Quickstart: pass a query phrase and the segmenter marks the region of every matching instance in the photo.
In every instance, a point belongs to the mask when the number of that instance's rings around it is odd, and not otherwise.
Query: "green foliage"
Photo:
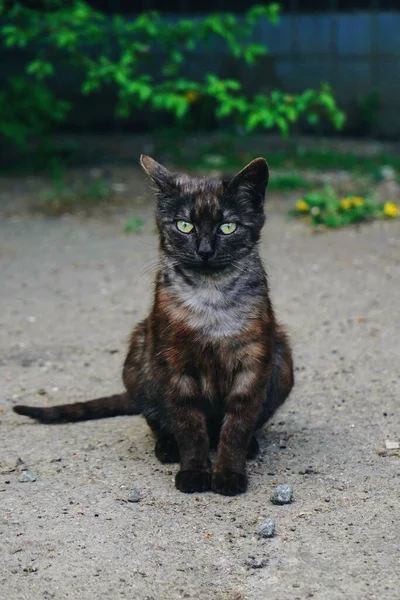
[[[6,90],[0,91],[0,134],[23,148],[29,135],[41,135],[48,132],[52,126],[64,120],[67,114],[69,107],[68,103],[62,100],[56,99],[50,88],[36,81],[32,81],[22,77],[13,77],[8,79],[8,86]]]
[[[319,230],[329,228],[337,228],[381,218],[395,218],[399,217],[399,207],[395,202],[389,201],[382,203],[378,203],[373,197],[347,196],[343,198],[339,198],[334,189],[330,187],[326,187],[322,192],[310,192],[297,201],[295,207],[289,211],[289,215],[295,217],[301,217],[309,221],[313,228]]]
[[[110,201],[113,195],[112,189],[109,181],[104,177],[92,178],[90,179],[74,177],[72,181],[67,179],[66,174],[58,161],[54,161],[50,166],[51,176],[51,186],[41,194],[39,203],[34,209],[48,216],[57,216],[74,213],[78,210],[89,213],[103,201]]]
[[[369,176],[377,181],[382,181],[384,168],[390,167],[400,172],[400,159],[398,155],[385,152],[379,152],[371,154],[337,151],[331,148],[307,148],[290,141],[284,141],[281,148],[269,150],[265,146],[265,139],[255,136],[248,136],[246,140],[237,135],[219,136],[218,142],[197,140],[195,147],[188,147],[188,138],[183,137],[179,138],[179,144],[171,145],[171,136],[157,141],[157,151],[166,155],[181,168],[199,168],[206,169],[212,167],[220,168],[226,171],[239,169],[254,157],[254,152],[265,155],[271,169],[285,169],[289,170],[308,169],[315,171],[328,171],[343,170],[364,176]]]
[[[374,90],[360,97],[358,101],[357,112],[358,124],[362,131],[369,133],[372,131],[377,121],[378,114],[381,106],[379,92]]]
[[[300,94],[292,95],[276,90],[269,95],[257,94],[253,97],[246,95],[239,81],[232,79],[223,79],[213,72],[206,73],[199,80],[188,76],[184,66],[198,49],[213,51],[226,51],[237,60],[245,61],[250,66],[267,53],[267,47],[252,42],[255,27],[262,18],[276,25],[279,19],[279,4],[254,5],[240,18],[232,13],[217,13],[195,19],[180,19],[166,23],[159,13],[152,11],[144,12],[132,19],[124,19],[119,14],[109,18],[83,0],[45,0],[46,11],[39,11],[15,1],[7,10],[4,0],[0,0],[0,43],[6,48],[22,48],[34,51],[35,57],[25,65],[24,82],[26,92],[21,92],[22,78],[9,81],[9,86],[0,99],[0,107],[9,107],[5,114],[0,110],[0,133],[21,144],[30,133],[41,134],[66,117],[68,106],[64,101],[55,99],[51,91],[51,82],[58,65],[63,64],[70,65],[82,75],[82,94],[90,94],[112,85],[117,93],[116,116],[126,118],[136,109],[146,107],[153,111],[162,111],[172,114],[178,123],[189,116],[195,105],[211,101],[215,118],[239,124],[248,131],[276,128],[285,136],[289,133],[291,125],[304,116],[315,125],[323,114],[339,129],[343,124],[345,116],[337,107],[329,87],[325,84],[318,90],[307,90]]]
[[[141,233],[145,223],[143,220],[137,217],[131,217],[129,218],[128,218],[125,224],[124,231],[126,233],[131,233],[136,234]]]
[[[300,175],[296,173],[287,173],[282,175],[271,176],[269,180],[268,187],[268,191],[282,191],[298,189],[307,189],[311,187],[312,183]]]

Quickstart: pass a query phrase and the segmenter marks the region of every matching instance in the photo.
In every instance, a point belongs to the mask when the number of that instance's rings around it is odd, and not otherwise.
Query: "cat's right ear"
[[[157,187],[161,192],[165,192],[171,186],[173,178],[172,174],[166,168],[149,156],[141,154],[140,158],[140,162],[141,166]]]

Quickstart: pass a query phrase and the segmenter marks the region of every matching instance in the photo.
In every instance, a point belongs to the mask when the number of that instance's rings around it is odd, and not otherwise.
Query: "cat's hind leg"
[[[247,459],[250,460],[255,459],[259,453],[260,450],[259,445],[257,438],[253,435],[250,441],[250,443],[247,452]]]
[[[179,463],[180,459],[179,449],[176,441],[173,435],[162,435],[157,439],[155,447],[155,454],[157,458],[160,462],[164,464],[173,463]]]
[[[258,419],[257,425],[257,429],[263,426],[274,414],[285,401],[289,395],[294,385],[294,378],[292,354],[289,342],[283,329],[279,328],[277,332],[276,347],[274,357],[274,365],[272,373],[269,379],[261,412]]]
[[[173,434],[163,431],[157,421],[147,418],[147,422],[156,438],[155,451],[155,456],[162,464],[179,463],[180,457],[178,445]]]

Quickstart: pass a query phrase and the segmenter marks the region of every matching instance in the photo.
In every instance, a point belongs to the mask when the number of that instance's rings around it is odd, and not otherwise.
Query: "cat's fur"
[[[258,446],[254,433],[269,419],[290,393],[294,382],[291,351],[284,329],[276,322],[269,295],[267,279],[258,251],[258,243],[264,220],[264,199],[268,178],[268,168],[265,159],[257,158],[228,182],[173,174],[149,157],[141,156],[141,164],[154,183],[157,195],[156,219],[160,243],[160,266],[157,274],[153,307],[148,317],[137,325],[133,332],[123,370],[125,394],[74,404],[44,408],[16,406],[15,411],[47,423],[84,420],[126,414],[143,414],[156,437],[155,453],[161,462],[180,462],[180,469],[176,476],[176,487],[184,492],[201,492],[211,489],[224,495],[235,495],[247,489],[246,458],[257,454]],[[238,223],[235,233],[223,236],[217,229],[222,222]],[[176,224],[179,219],[193,223],[196,229],[190,234],[180,233]],[[209,458],[209,447],[217,447],[216,462],[212,470]]]

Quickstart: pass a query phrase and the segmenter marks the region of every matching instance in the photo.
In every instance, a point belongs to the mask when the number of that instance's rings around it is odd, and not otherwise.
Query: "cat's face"
[[[258,240],[265,219],[263,206],[266,187],[268,182],[268,169],[266,161],[261,158],[254,160],[228,182],[187,176],[170,172],[150,157],[141,156],[141,164],[152,179],[156,187],[157,199],[156,220],[160,235],[161,247],[164,253],[176,260],[176,264],[186,269],[196,269],[206,273],[221,270],[237,264],[239,260],[251,252]]]

